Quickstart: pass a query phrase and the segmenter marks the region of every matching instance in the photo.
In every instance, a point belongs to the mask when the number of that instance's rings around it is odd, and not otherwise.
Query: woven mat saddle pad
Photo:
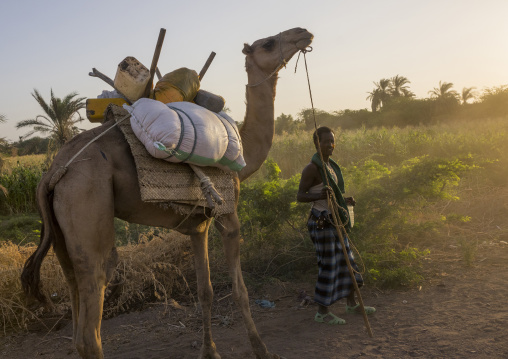
[[[132,130],[129,117],[118,124],[130,146],[137,170],[141,196],[143,202],[165,202],[182,213],[187,214],[191,212],[197,204],[200,207],[209,207],[200,187],[200,181],[189,166],[185,164],[173,163],[152,157]],[[201,167],[204,173],[210,178],[216,189],[224,199],[224,203],[215,207],[215,216],[234,212],[235,200],[233,174],[214,167]],[[116,122],[128,115],[127,111],[121,107],[111,104],[107,111],[108,119],[112,114]]]

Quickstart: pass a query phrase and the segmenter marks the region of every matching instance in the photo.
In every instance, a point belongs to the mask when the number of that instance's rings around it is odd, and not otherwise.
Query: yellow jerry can
[[[90,122],[95,123],[101,123],[104,119],[104,113],[106,109],[109,104],[113,104],[121,106],[125,103],[127,103],[125,99],[121,98],[105,98],[95,99],[87,99],[86,104],[86,115]]]

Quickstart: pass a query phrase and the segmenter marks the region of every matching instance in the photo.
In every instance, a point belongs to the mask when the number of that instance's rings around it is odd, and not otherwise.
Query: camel
[[[105,289],[115,270],[118,256],[115,247],[113,219],[117,217],[129,222],[171,229],[177,227],[179,232],[189,236],[194,254],[199,300],[202,309],[203,341],[199,358],[220,358],[212,338],[211,325],[211,310],[213,294],[210,278],[208,251],[208,229],[213,221],[202,213],[192,215],[182,223],[184,216],[169,208],[163,210],[155,204],[142,202],[133,158],[123,134],[116,126],[87,147],[69,167],[66,173],[54,186],[49,184],[52,176],[92,139],[112,126],[115,120],[107,120],[100,126],[80,134],[64,145],[58,154],[49,170],[42,178],[37,190],[38,205],[43,224],[39,246],[25,264],[21,279],[25,292],[44,302],[45,298],[40,289],[40,268],[43,259],[52,244],[70,289],[73,327],[73,341],[80,356],[85,359],[103,359],[100,330]],[[255,41],[252,45],[245,44],[243,50],[246,57],[246,70],[248,75],[246,115],[240,133],[247,165],[235,177],[235,195],[237,204],[241,182],[257,171],[266,158],[272,143],[274,131],[274,103],[277,74],[292,56],[310,45],[314,36],[305,29],[294,28],[266,38]],[[274,359],[280,356],[268,352],[258,333],[251,315],[247,290],[242,277],[239,254],[240,248],[240,224],[236,213],[223,215],[215,224],[221,236],[232,282],[233,297],[241,312],[254,354],[258,359]]]

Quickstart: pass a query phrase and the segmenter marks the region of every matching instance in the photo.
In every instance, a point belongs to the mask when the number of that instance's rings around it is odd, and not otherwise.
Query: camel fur
[[[117,217],[128,222],[171,229],[178,226],[185,217],[170,208],[164,209],[152,203],[145,203],[141,200],[135,164],[128,145],[121,131],[116,126],[90,145],[71,163],[59,181],[48,186],[54,174],[91,140],[108,129],[114,124],[113,120],[108,120],[100,126],[80,134],[64,145],[56,157],[50,169],[42,178],[37,190],[38,207],[43,221],[40,245],[26,263],[22,275],[22,282],[25,292],[45,301],[40,289],[40,267],[45,255],[52,244],[70,289],[73,325],[73,339],[80,356],[84,359],[103,359],[100,331],[105,289],[114,272],[118,257],[115,247],[113,219]],[[235,192],[237,204],[240,188],[240,182],[248,177],[260,167],[266,158],[272,142],[274,131],[274,102],[278,71],[295,53],[308,47],[314,36],[305,29],[295,28],[244,46],[248,83],[246,92],[247,102],[245,121],[241,133],[247,166],[235,177]],[[211,325],[211,310],[213,294],[210,279],[208,251],[208,230],[213,220],[202,214],[196,214],[191,216],[178,227],[177,231],[190,236],[195,259],[199,301],[202,307],[203,341],[199,358],[220,358],[212,338]],[[268,352],[257,331],[250,312],[248,294],[243,280],[240,263],[240,225],[236,212],[222,217],[214,223],[221,235],[232,281],[233,297],[241,311],[255,357],[261,359],[272,359],[280,357]]]

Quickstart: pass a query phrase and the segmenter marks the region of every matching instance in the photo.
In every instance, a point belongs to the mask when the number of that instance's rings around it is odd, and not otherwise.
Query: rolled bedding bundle
[[[146,98],[141,98],[130,106],[124,103],[123,107],[131,114],[131,125],[134,133],[153,157],[176,163],[184,162],[202,166],[211,166],[230,171],[240,171],[245,165],[241,141],[236,123],[224,112],[216,113],[190,102],[174,102],[166,104],[159,101]]]

